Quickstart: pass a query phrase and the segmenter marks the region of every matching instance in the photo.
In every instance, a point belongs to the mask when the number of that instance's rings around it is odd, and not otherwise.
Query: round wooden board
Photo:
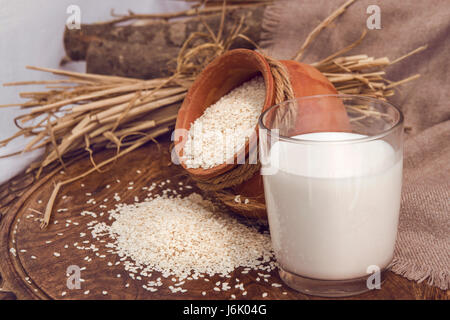
[[[148,193],[141,188],[163,180],[170,179],[169,187],[178,188],[178,182],[190,183],[180,167],[170,163],[169,142],[164,142],[159,145],[149,144],[120,159],[104,173],[95,173],[62,189],[56,201],[53,214],[49,227],[43,231],[39,227],[41,215],[36,212],[44,212],[55,182],[80,174],[92,166],[88,159],[71,164],[64,173],[57,171],[49,174],[34,185],[6,214],[1,222],[1,230],[0,265],[2,274],[9,288],[21,299],[231,299],[232,293],[238,299],[262,299],[262,293],[268,292],[266,299],[314,299],[285,287],[273,287],[271,283],[282,283],[277,272],[273,271],[267,283],[255,270],[243,275],[241,269],[236,270],[228,280],[218,276],[210,277],[208,282],[203,279],[188,281],[183,285],[187,292],[172,293],[168,287],[174,284],[170,278],[162,278],[163,284],[157,292],[149,292],[142,287],[147,281],[156,279],[159,275],[154,272],[152,277],[134,281],[121,263],[116,265],[120,258],[113,254],[107,253],[104,244],[92,238],[86,224],[94,220],[108,223],[108,210],[113,209],[115,205],[114,194],[118,193],[123,203],[134,203],[136,197],[144,199]],[[414,293],[421,286],[388,272],[387,280],[380,289],[352,298],[353,299],[371,299],[418,298]],[[67,289],[67,268],[73,265],[81,267],[81,289]],[[94,243],[106,257],[101,259],[93,251],[76,249],[75,244],[88,246]],[[228,282],[232,288],[226,291],[217,292],[213,290],[217,281]],[[96,218],[79,215],[84,210],[105,214]],[[99,162],[112,155],[114,151],[104,151],[94,159]],[[243,297],[241,289],[233,287],[239,282],[243,283],[248,294]],[[198,190],[194,189],[179,191],[184,195]],[[86,203],[90,198],[95,199],[96,203]],[[10,252],[11,247],[15,249],[16,255]],[[63,212],[57,212],[59,209],[69,209]],[[80,233],[86,233],[85,237],[80,237]],[[201,295],[203,291],[207,292],[206,296]],[[61,255],[55,257],[55,252]]]

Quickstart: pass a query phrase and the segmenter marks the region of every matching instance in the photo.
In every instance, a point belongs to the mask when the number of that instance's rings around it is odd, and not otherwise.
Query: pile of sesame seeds
[[[228,215],[217,210],[211,202],[194,193],[186,197],[168,195],[169,191],[165,190],[162,195],[158,195],[142,202],[129,205],[121,204],[116,205],[116,209],[109,211],[109,219],[114,221],[109,225],[103,221],[90,226],[92,237],[98,239],[105,237],[110,241],[106,245],[111,253],[115,253],[124,261],[125,269],[129,272],[131,278],[149,277],[153,272],[157,272],[164,278],[173,278],[176,283],[168,288],[173,292],[185,292],[182,286],[186,280],[196,280],[204,277],[217,275],[226,278],[239,267],[243,267],[246,273],[251,270],[272,271],[275,267],[269,234],[260,232],[254,227],[248,226]],[[153,292],[163,284],[160,277],[147,283],[144,288]],[[231,288],[224,282],[220,290],[225,291]]]
[[[234,155],[245,146],[246,141],[254,134],[256,125],[264,104],[266,91],[264,81],[261,75],[244,83],[230,92],[205,110],[202,116],[197,119],[191,126],[184,146],[182,159],[188,168],[200,168],[207,169],[224,163],[230,159],[234,159]]]

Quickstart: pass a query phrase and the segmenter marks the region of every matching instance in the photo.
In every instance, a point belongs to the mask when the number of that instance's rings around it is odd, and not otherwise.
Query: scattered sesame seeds
[[[265,292],[263,293],[262,294],[263,299],[264,298],[268,296],[268,294],[269,293]]]
[[[108,248],[107,253],[119,256],[120,260],[115,263],[106,261],[109,267],[122,264],[126,271],[123,275],[127,278],[128,273],[132,279],[144,281],[141,287],[150,292],[156,292],[163,285],[161,277],[174,280],[169,292],[181,294],[189,291],[183,287],[188,281],[203,279],[207,283],[211,281],[204,276],[219,275],[223,281],[214,281],[215,285],[208,289],[217,292],[226,292],[234,286],[245,296],[244,284],[239,279],[235,279],[239,284],[230,285],[225,278],[231,278],[231,273],[237,268],[243,266],[243,275],[253,270],[270,273],[277,265],[272,262],[273,256],[269,233],[260,233],[256,227],[250,227],[238,220],[220,212],[212,204],[195,193],[182,199],[173,188],[163,190],[163,195],[148,195],[144,202],[139,203],[137,197],[132,205],[116,204],[115,209],[108,211],[110,225],[92,219],[87,224],[93,239],[101,242]],[[93,250],[92,258],[86,255],[85,260],[89,262],[97,257],[106,258],[90,241],[84,240],[79,248],[77,242],[72,245],[79,250]],[[152,277],[152,271],[163,272],[157,280],[143,280],[143,277]],[[94,218],[104,213],[82,211],[81,216],[89,215]],[[169,244],[172,255],[167,255],[167,250],[163,250],[164,243]],[[154,186],[159,187],[172,182],[168,179]],[[258,278],[267,279],[270,275],[260,273]],[[114,199],[118,203],[121,197],[116,193]],[[66,218],[66,223],[76,225],[72,220]],[[236,292],[228,296],[236,300]],[[86,233],[80,232],[80,238],[86,237]],[[55,252],[53,256],[60,257],[59,252]],[[272,284],[273,287],[280,287],[280,284]],[[121,278],[122,274],[116,274],[116,278]],[[102,292],[103,296],[108,294],[107,290]],[[205,297],[208,291],[200,293]],[[186,190],[192,186],[184,186]],[[147,190],[154,188],[153,184]],[[224,254],[223,248],[228,248]],[[88,289],[84,294],[90,294]],[[131,287],[126,283],[125,288]],[[92,204],[96,200],[91,199]],[[67,243],[64,248],[68,249]],[[35,255],[30,258],[36,259]]]
[[[61,254],[57,252],[55,252],[52,254],[56,257],[60,257]]]
[[[282,287],[282,285],[278,283],[272,283],[271,285],[274,287]]]
[[[86,295],[88,295],[90,292],[90,290],[87,290],[83,293]]]
[[[103,296],[104,295],[107,295],[108,293],[108,291],[102,291]]]

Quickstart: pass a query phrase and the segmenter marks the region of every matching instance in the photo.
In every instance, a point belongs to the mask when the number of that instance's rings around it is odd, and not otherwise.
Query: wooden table
[[[322,299],[301,294],[286,287],[276,288],[263,281],[256,281],[257,273],[242,274],[237,269],[228,281],[234,287],[226,292],[216,292],[211,290],[211,283],[224,280],[213,276],[210,283],[203,281],[189,281],[184,287],[188,289],[187,293],[172,293],[167,288],[171,283],[170,279],[163,279],[164,285],[156,292],[150,292],[142,288],[143,281],[132,280],[121,265],[108,266],[107,262],[116,262],[118,257],[110,255],[103,259],[98,258],[91,252],[84,252],[73,247],[74,242],[81,242],[80,233],[88,233],[87,239],[91,240],[86,225],[93,217],[79,215],[81,211],[105,212],[114,207],[113,197],[115,193],[121,194],[121,202],[132,203],[135,196],[142,197],[147,193],[141,188],[159,180],[171,178],[172,183],[190,182],[179,166],[171,164],[167,138],[161,145],[149,144],[117,161],[105,174],[95,173],[62,189],[55,204],[55,209],[49,227],[45,230],[39,229],[38,212],[43,212],[54,185],[54,181],[64,180],[68,175],[75,176],[90,168],[91,164],[88,159],[84,159],[69,166],[64,174],[59,169],[49,172],[44,178],[27,186],[27,179],[15,184],[18,190],[23,189],[20,198],[10,202],[14,197],[0,190],[0,200],[10,203],[7,208],[2,209],[3,216],[0,228],[0,266],[4,281],[0,286],[0,299],[195,299],[231,299],[231,294],[235,294],[238,299],[262,299],[262,292],[268,292],[266,299]],[[448,299],[448,293],[425,284],[418,284],[390,272],[381,288],[349,299]],[[82,273],[83,282],[81,290],[68,290],[66,284],[66,268],[72,264],[87,268]],[[237,276],[249,293],[244,297],[240,290],[234,288]],[[95,157],[98,162],[112,155],[114,151],[105,151]],[[276,271],[271,274],[271,282],[282,283]],[[107,213],[102,217],[96,217],[98,221],[107,221]],[[90,198],[96,198],[96,204],[85,202]],[[11,247],[16,249],[16,257],[10,251]],[[134,182],[133,189],[128,189],[130,181]],[[205,297],[201,294],[204,290],[209,292]],[[92,258],[90,262],[85,260],[86,255]],[[59,209],[69,209],[64,212],[57,212]],[[55,252],[60,253],[59,257],[54,256]],[[93,196],[85,196],[89,192]]]

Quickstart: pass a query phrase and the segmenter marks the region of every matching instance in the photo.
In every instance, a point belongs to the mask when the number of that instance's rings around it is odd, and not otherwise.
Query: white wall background
[[[125,14],[129,9],[137,13],[157,13],[178,11],[187,9],[188,5],[182,1],[170,0],[60,0],[0,0],[0,83],[19,81],[54,79],[55,76],[35,71],[26,70],[25,66],[29,65],[53,68],[59,68],[59,61],[65,55],[62,42],[64,26],[69,16],[66,12],[69,5],[78,5],[81,10],[81,23],[111,20],[110,12],[112,8],[118,14]],[[39,156],[39,152],[9,158],[0,159],[0,183],[8,180],[20,172],[34,159]],[[13,119],[24,111],[17,108],[0,109],[0,141],[17,132]],[[6,87],[0,86],[0,104],[20,103],[24,101],[18,97],[19,91],[32,91],[40,87],[27,86],[17,87]],[[0,156],[12,152],[19,151],[26,143],[25,138],[11,142],[7,148],[0,149]],[[66,69],[84,72],[84,63],[71,63],[63,68]]]

